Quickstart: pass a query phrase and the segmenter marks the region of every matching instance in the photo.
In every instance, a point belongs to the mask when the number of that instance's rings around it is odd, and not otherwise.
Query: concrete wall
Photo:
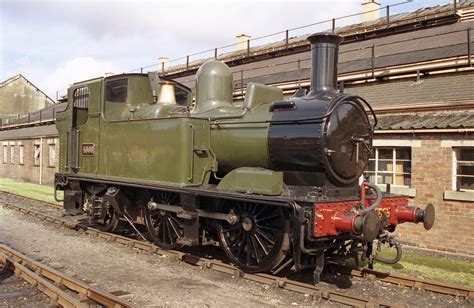
[[[53,101],[22,76],[18,75],[7,80],[0,85],[0,118],[4,118],[9,116],[34,112],[46,107],[53,105]]]
[[[9,141],[2,140],[0,143],[0,177],[5,177],[12,178],[35,183],[50,184],[54,184],[54,175],[58,170],[59,144],[59,139],[53,136],[43,138],[8,140]],[[35,165],[35,145],[40,146],[41,152],[39,162]],[[23,146],[24,152],[24,160],[22,165],[20,162],[20,147]],[[50,164],[50,157],[53,156],[50,150],[50,146],[55,148],[55,155]],[[5,150],[7,162],[4,162]],[[14,154],[11,156],[12,148]]]

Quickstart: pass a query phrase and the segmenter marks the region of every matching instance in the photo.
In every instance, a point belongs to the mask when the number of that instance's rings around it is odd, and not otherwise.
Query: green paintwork
[[[189,100],[187,88],[175,83],[175,89],[181,90],[181,104],[161,104],[160,85],[166,84],[153,74],[127,74],[95,79],[75,84],[68,91],[69,106],[66,111],[58,114],[57,126],[61,143],[60,158],[60,172],[73,172],[86,177],[178,186],[208,186],[212,171],[227,175],[218,189],[273,195],[281,194],[283,183],[282,173],[265,170],[271,167],[268,152],[268,122],[272,117],[270,102],[283,99],[282,90],[255,84],[249,84],[244,106],[232,106],[232,74],[226,65],[215,60],[205,64],[199,71],[197,85],[198,90],[195,110],[190,115],[187,106]],[[74,90],[87,85],[89,92],[89,110],[77,110],[79,135],[79,170],[71,170],[71,133],[73,111],[72,104]],[[107,82],[125,78],[128,82],[127,100],[121,103],[105,101]],[[81,144],[93,144],[96,148],[92,156],[81,156]],[[257,121],[261,123],[244,123]]]
[[[242,167],[235,169],[230,172],[222,179],[217,187],[220,190],[234,191],[247,193],[251,193],[275,196],[281,194],[283,189],[283,172],[269,170],[257,168]]]
[[[196,75],[196,107],[193,112],[193,114],[201,114],[218,107],[231,106],[233,96],[232,73],[228,66],[222,62],[214,60],[211,60],[202,65],[199,69]]]
[[[249,83],[247,86],[245,98],[243,106],[248,109],[252,109],[257,106],[261,104],[270,103],[276,101],[281,101],[284,97],[281,89],[269,86],[253,83]]]

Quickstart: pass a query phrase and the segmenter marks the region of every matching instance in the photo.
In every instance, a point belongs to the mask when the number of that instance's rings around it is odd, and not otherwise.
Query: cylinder
[[[335,92],[337,83],[337,72],[338,52],[339,46],[342,41],[342,37],[333,34],[321,33],[318,33],[311,35],[307,38],[311,45],[311,59],[312,63],[311,68],[311,87],[308,96],[315,96],[322,91],[328,91]]]

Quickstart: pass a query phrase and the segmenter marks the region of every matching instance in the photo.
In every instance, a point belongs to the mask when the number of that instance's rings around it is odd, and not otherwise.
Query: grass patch
[[[9,192],[33,198],[44,201],[53,203],[62,204],[55,201],[54,196],[54,189],[52,186],[35,184],[18,180],[8,178],[0,177],[0,190]],[[63,199],[63,192],[58,190],[58,198]]]
[[[374,267],[375,269],[382,270],[404,274],[411,276],[418,276],[428,279],[461,285],[474,288],[474,263],[457,259],[450,258],[443,256],[428,255],[421,252],[412,251],[405,249],[401,260],[397,264],[391,265],[384,264],[379,262],[375,262]],[[386,257],[390,257],[394,255],[387,249],[383,249],[380,255]]]

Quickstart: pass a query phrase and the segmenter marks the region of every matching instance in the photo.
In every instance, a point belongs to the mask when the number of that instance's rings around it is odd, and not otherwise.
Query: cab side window
[[[121,78],[119,79],[107,80],[105,86],[104,115],[106,120],[111,121],[116,121],[127,120],[130,115],[129,109],[130,109],[127,103],[128,95],[128,86],[129,82],[128,78]]]
[[[84,109],[88,109],[89,101],[89,90],[87,86],[83,86],[74,90],[73,95],[73,105],[75,108]]]
[[[106,87],[106,91],[105,100],[109,102],[114,102],[123,103],[127,101],[128,89],[128,79],[124,79],[112,80],[107,82]]]
[[[76,88],[73,93],[73,100],[74,114],[75,126],[80,125],[84,125],[87,121],[88,117],[89,99],[90,92],[88,86],[81,86],[83,87]]]

